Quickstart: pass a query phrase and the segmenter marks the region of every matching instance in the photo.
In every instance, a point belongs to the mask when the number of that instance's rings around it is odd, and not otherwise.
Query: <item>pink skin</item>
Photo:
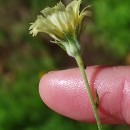
[[[70,69],[66,70],[50,72],[48,74],[44,75],[40,82],[39,87],[40,96],[46,105],[55,111],[63,115],[76,120],[88,122],[95,122],[95,118],[94,117],[92,108],[90,103],[89,98],[78,68],[73,68],[75,69]],[[95,89],[96,87],[99,98],[99,102],[98,109],[99,113],[102,123],[113,124],[125,123],[130,124],[130,66],[122,67],[124,66],[116,67],[109,67],[93,66],[91,67],[87,67],[86,71],[91,89],[94,94],[94,87]]]

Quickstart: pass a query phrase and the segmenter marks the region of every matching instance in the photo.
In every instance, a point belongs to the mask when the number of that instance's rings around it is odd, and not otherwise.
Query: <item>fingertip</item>
[[[73,119],[82,121],[86,121],[86,117],[88,118],[89,122],[94,122],[95,118],[94,118],[92,109],[90,109],[91,107],[87,93],[87,92],[83,84],[84,84],[82,80],[81,81],[81,76],[78,68],[73,68],[75,69],[70,69],[66,70],[58,71],[51,72],[43,76],[40,81],[39,86],[39,91],[41,98],[46,105],[55,111],[65,116],[69,117]],[[84,116],[85,115],[87,116]]]

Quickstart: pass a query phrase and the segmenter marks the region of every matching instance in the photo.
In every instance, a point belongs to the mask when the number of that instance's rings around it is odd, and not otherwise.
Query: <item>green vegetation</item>
[[[49,37],[43,34],[39,34],[39,36],[32,38],[32,36],[28,34],[29,23],[35,20],[38,13],[45,7],[49,5],[51,6],[58,2],[58,0],[14,0],[0,0],[0,130],[55,130],[85,130],[85,129],[89,130],[96,129],[96,125],[83,123],[71,120],[56,113],[49,109],[41,100],[39,96],[38,89],[38,85],[41,75],[51,70],[70,68],[76,65],[75,61],[71,58],[67,56],[65,52],[57,46],[49,43]],[[88,4],[86,3],[92,4],[93,17],[87,20],[87,26],[85,30],[86,31],[81,37],[82,44],[84,52],[83,55],[88,56],[83,60],[86,60],[88,65],[99,64],[113,65],[118,64],[130,64],[130,35],[129,37],[130,23],[129,9],[130,1],[128,0],[124,1],[110,0],[102,0],[96,1],[92,0],[92,2],[83,0],[83,3]],[[126,125],[104,125],[105,130],[128,130],[130,127]],[[63,61],[62,59],[67,59]]]

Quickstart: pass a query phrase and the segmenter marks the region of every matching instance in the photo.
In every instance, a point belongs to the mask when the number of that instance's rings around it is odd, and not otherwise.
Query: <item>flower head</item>
[[[32,24],[29,29],[31,34],[34,36],[36,36],[38,32],[43,32],[48,34],[53,38],[56,40],[54,42],[56,43],[66,50],[66,46],[67,42],[71,39],[76,40],[78,35],[80,34],[82,21],[85,16],[90,16],[91,14],[91,12],[89,11],[85,11],[89,6],[88,6],[85,8],[80,12],[80,8],[81,0],[73,0],[70,4],[65,7],[65,5],[61,2],[60,2],[55,6],[51,8],[52,7],[48,7],[41,11],[42,15],[38,15],[37,18],[37,19],[34,23],[30,23]]]

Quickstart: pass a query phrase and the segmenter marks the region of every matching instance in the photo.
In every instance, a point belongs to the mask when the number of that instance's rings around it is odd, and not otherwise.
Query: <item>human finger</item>
[[[86,89],[79,70],[78,68],[73,68],[75,69],[70,69],[66,70],[50,72],[48,74],[44,75],[39,84],[39,92],[42,99],[48,107],[49,107],[55,111],[63,115],[76,120],[90,122],[95,122],[95,118],[94,117],[93,112]],[[99,97],[99,101],[98,110],[100,118],[103,124],[104,123],[117,124],[121,123],[125,123],[130,124],[130,66],[109,67],[97,66],[90,66],[92,67],[87,67],[86,72],[91,89],[94,94],[94,89],[96,89]]]

